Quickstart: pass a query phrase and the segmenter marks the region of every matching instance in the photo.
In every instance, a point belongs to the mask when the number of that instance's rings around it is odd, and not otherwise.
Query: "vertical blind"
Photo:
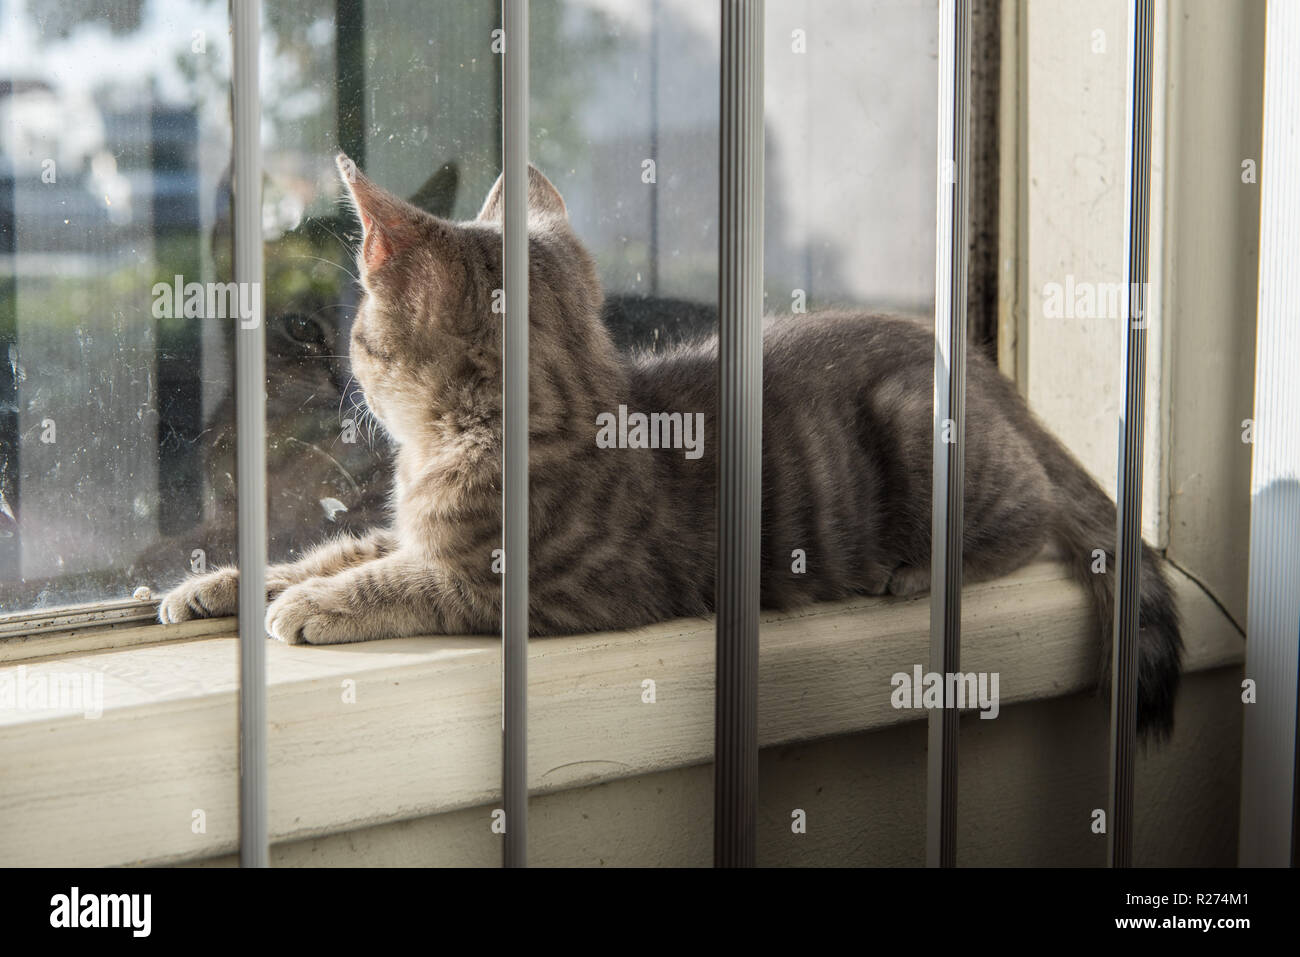
[[[760,578],[762,396],[764,12],[764,0],[723,0],[721,12],[721,94],[720,111],[718,437],[714,844],[715,867],[754,866],[756,856],[757,788],[757,714]]]
[[[1138,675],[1138,624],[1142,547],[1141,524],[1146,338],[1146,290],[1147,286],[1153,32],[1153,0],[1130,0],[1128,43],[1130,61],[1127,86],[1125,263],[1126,295],[1124,351],[1125,385],[1124,410],[1120,425],[1118,470],[1119,480],[1116,551],[1116,600],[1112,662],[1110,774],[1108,822],[1108,861],[1113,868],[1132,866],[1132,842]]]
[[[965,422],[965,370],[966,366],[969,222],[970,0],[939,0],[939,22],[935,309],[934,318],[935,351],[934,360],[930,671],[943,675],[956,674],[960,658]],[[956,838],[958,710],[945,706],[929,713],[927,777],[927,867],[955,866]]]
[[[269,864],[268,829],[265,594],[267,547],[265,344],[262,301],[263,253],[261,234],[262,175],[260,129],[259,48],[261,17],[261,0],[232,0],[232,56],[234,277],[238,284],[253,283],[254,322],[241,322],[236,333],[237,454],[239,591],[240,866],[263,867]]]
[[[527,659],[529,582],[528,541],[529,518],[528,423],[529,402],[528,329],[528,99],[528,0],[505,0],[503,14],[505,45],[503,54],[504,276],[505,300],[504,387],[503,544],[505,555],[503,594],[503,799],[505,818],[503,862],[508,868],[526,865],[527,817]]]
[[[1267,11],[1263,141],[1260,167],[1261,213],[1251,509],[1246,677],[1255,683],[1256,701],[1245,708],[1242,763],[1239,860],[1241,866],[1296,866],[1296,844],[1297,696],[1297,672],[1300,661],[1300,386],[1300,298],[1295,279],[1296,262],[1300,262],[1300,12],[1297,4],[1270,0]]]

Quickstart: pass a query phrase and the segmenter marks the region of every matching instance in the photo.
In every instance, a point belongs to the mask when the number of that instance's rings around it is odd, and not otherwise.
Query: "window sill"
[[[229,854],[237,848],[237,661],[233,619],[210,623],[222,636],[113,650],[24,664],[27,680],[51,673],[102,675],[104,711],[95,721],[71,712],[0,710],[0,859],[11,865],[107,865],[174,862]],[[492,803],[500,790],[500,644],[493,638],[426,637],[317,648],[268,644],[270,829],[273,842],[298,839]],[[713,746],[714,631],[709,620],[689,618],[626,632],[534,640],[529,649],[530,787],[538,794],[709,761]],[[928,661],[929,601],[862,598],[762,617],[760,742],[764,747],[891,726],[925,714],[892,708],[890,676]],[[1091,687],[1097,655],[1084,596],[1057,565],[1044,563],[964,591],[963,670],[1000,673],[1001,706],[1071,694]],[[1234,626],[1195,583],[1171,568],[1185,622],[1186,670],[1198,671],[1239,663],[1245,646]],[[656,704],[643,703],[643,681],[654,680]],[[195,811],[203,811],[207,831],[193,834]],[[346,682],[355,681],[355,704],[343,701]],[[21,666],[5,664],[0,679]]]
[[[158,625],[158,601],[152,598],[76,606],[35,613],[0,616],[0,666],[83,654],[206,637],[228,636],[235,631],[231,619],[194,620],[163,628]]]

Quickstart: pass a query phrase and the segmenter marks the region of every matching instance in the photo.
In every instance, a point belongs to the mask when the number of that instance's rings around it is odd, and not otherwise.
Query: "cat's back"
[[[933,336],[927,320],[852,311],[828,311],[802,315],[764,318],[763,335],[764,392],[797,389],[807,395],[846,381],[911,389],[927,381],[932,374]],[[680,407],[681,401],[709,402],[706,412],[712,414],[717,381],[718,337],[710,334],[656,351],[633,352],[628,358],[628,370],[633,400],[654,408]]]
[[[764,371],[779,376],[785,373],[811,377],[834,372],[844,367],[857,374],[895,374],[919,368],[930,371],[933,355],[933,340],[931,328],[926,320],[865,312],[828,311],[809,314],[768,318],[764,324]]]

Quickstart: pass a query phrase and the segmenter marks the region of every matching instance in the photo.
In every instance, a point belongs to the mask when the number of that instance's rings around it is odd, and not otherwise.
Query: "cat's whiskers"
[[[352,411],[355,415],[357,424],[366,426],[367,444],[373,448],[375,431],[379,424],[378,419],[365,401],[364,393],[352,393]],[[344,395],[348,394],[345,386]],[[350,377],[349,386],[351,381]],[[340,407],[342,402],[341,398]]]
[[[326,264],[339,270],[349,277],[360,286],[361,280],[355,273],[339,263],[320,257],[303,255],[295,258],[312,260]]]
[[[351,255],[355,255],[354,250],[354,245],[343,239],[338,233],[331,229],[327,222],[323,219],[317,221],[322,228],[338,241],[341,247]]]
[[[355,380],[355,373],[349,373],[349,377],[340,394],[340,400],[338,409],[339,423],[341,427],[344,417],[343,404],[344,400],[350,395],[349,390],[353,381]]]
[[[318,314],[328,309],[355,309],[355,304],[344,302],[338,302],[324,305],[308,315],[314,319]]]

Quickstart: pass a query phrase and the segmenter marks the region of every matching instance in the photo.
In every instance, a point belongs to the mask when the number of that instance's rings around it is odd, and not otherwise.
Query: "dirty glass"
[[[182,0],[164,5],[127,0],[106,3],[6,0],[0,12],[0,354],[0,613],[127,596],[172,565],[191,528],[213,516],[218,506],[205,479],[205,443],[219,423],[230,379],[220,326],[167,314],[152,292],[159,281],[219,281],[229,267],[220,232],[229,194],[228,27],[225,3]]]
[[[0,106],[0,553],[0,613],[127,597],[143,585],[158,594],[186,573],[235,561],[233,334],[237,317],[185,316],[187,290],[231,280],[229,46],[226,4],[210,0],[102,3],[5,0]],[[497,3],[426,4],[405,0],[314,0],[264,4],[262,66],[270,559],[288,560],[329,534],[385,522],[392,449],[361,403],[346,362],[348,332],[356,300],[353,216],[343,205],[332,156],[342,148],[374,180],[439,215],[472,218],[500,170],[500,73],[490,42],[501,17]],[[575,229],[594,255],[606,294],[605,320],[620,349],[653,348],[716,328],[718,69],[716,8],[683,0],[536,0],[532,5],[532,158],[564,194]],[[930,149],[933,11],[928,5],[775,2],[768,12],[766,289],[769,312],[859,304],[925,313],[932,287]],[[871,38],[872,57],[854,51],[862,37]]]

